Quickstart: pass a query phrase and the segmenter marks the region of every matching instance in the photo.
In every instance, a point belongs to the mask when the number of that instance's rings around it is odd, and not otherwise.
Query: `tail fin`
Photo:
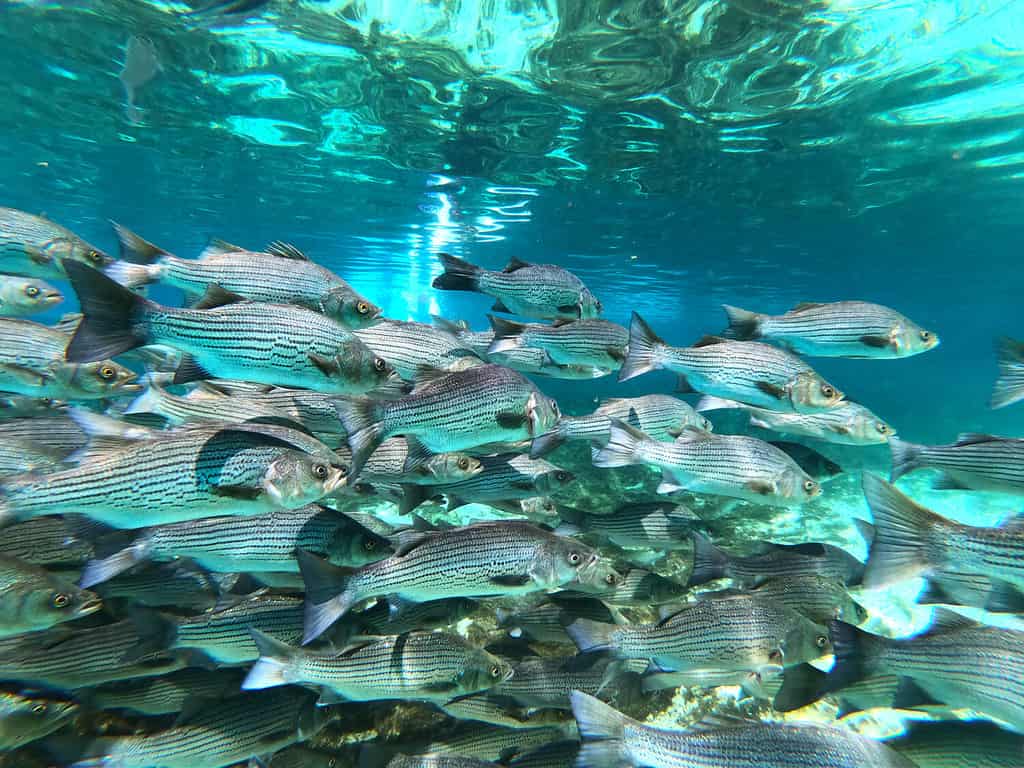
[[[718,410],[742,410],[748,407],[744,404],[736,401],[709,395],[705,395],[700,398],[697,404],[694,408],[697,412],[704,412]]]
[[[147,343],[147,338],[138,328],[139,322],[145,313],[153,304],[100,272],[77,261],[64,260],[63,266],[78,297],[83,313],[83,317],[67,348],[66,359],[72,362],[89,362],[106,359]]]
[[[305,587],[305,628],[303,640],[304,645],[317,638],[348,611],[355,602],[355,596],[347,586],[347,572],[303,550],[296,550],[296,556]]]
[[[528,325],[489,315],[489,319],[494,332],[494,340],[490,345],[487,351],[488,355],[496,354],[509,351],[526,345],[521,335]]]
[[[713,544],[708,538],[698,531],[693,531],[693,565],[688,586],[696,586],[727,576],[730,559],[728,554]]]
[[[567,440],[561,427],[564,422],[565,416],[553,429],[545,433],[534,438],[531,443],[530,454],[530,458],[537,459],[553,451],[562,445]]]
[[[608,444],[593,454],[593,464],[597,467],[621,467],[642,463],[641,450],[644,442],[649,440],[648,436],[639,430],[617,419],[613,419],[611,423]]]
[[[835,620],[829,623],[829,630],[832,641],[835,660],[834,665],[825,678],[824,687],[826,692],[837,691],[873,674],[873,658],[887,642],[885,638],[866,632],[850,624]]]
[[[763,315],[745,310],[731,305],[723,304],[722,306],[727,316],[729,327],[720,334],[724,338],[743,340],[752,340],[760,338],[760,323]]]
[[[296,663],[301,652],[250,626],[250,633],[259,653],[259,657],[252,667],[241,685],[242,690],[263,689],[297,682]]]
[[[890,484],[870,473],[864,473],[863,489],[874,519],[875,532],[863,578],[863,585],[869,588],[882,586],[918,575],[933,568],[931,548],[936,543],[931,535],[933,526],[938,522],[938,517],[929,510],[915,503]]]
[[[612,634],[617,628],[615,625],[598,622],[587,619],[580,618],[569,624],[565,629],[581,652],[598,652],[613,649]]]
[[[637,313],[633,312],[630,327],[629,341],[626,358],[619,372],[618,381],[622,382],[656,369],[663,367],[659,350],[665,345],[663,341]]]
[[[149,547],[149,536],[141,535],[132,544],[105,558],[91,560],[85,565],[79,580],[79,587],[88,588],[109,580],[117,575],[126,571],[147,559]]]
[[[132,231],[116,222],[110,221],[118,239],[121,259],[136,264],[144,265],[151,264],[161,258],[170,254],[166,251],[151,243]]]
[[[175,619],[157,611],[139,606],[135,606],[130,609],[129,617],[139,637],[138,642],[126,651],[121,661],[125,663],[141,661],[155,655],[164,653],[177,648],[178,628]]]
[[[579,691],[570,691],[570,700],[572,709],[578,725],[582,743],[576,762],[577,768],[621,768],[624,764],[629,765],[636,764],[630,757],[625,740],[625,727],[636,723],[599,699]]]
[[[348,398],[335,402],[338,416],[347,434],[347,440],[352,453],[352,476],[357,475],[366,460],[382,442],[384,429],[378,418],[378,403],[368,398]]]
[[[790,667],[784,670],[782,685],[774,697],[772,705],[775,710],[781,712],[787,712],[803,708],[817,701],[827,693],[827,680],[828,674],[819,670],[813,666],[805,663]]]
[[[127,288],[136,289],[150,284],[159,280],[161,273],[159,265],[135,264],[126,261],[115,261],[103,270],[104,274]]]
[[[163,415],[164,411],[163,403],[166,392],[150,375],[148,379],[148,384],[143,392],[129,404],[123,412],[125,415],[146,414],[154,414]]]
[[[437,289],[479,292],[479,279],[484,270],[475,265],[446,253],[439,253],[445,272],[433,280],[432,286]]]
[[[1024,342],[1005,338],[998,340],[997,351],[999,367],[999,376],[996,380],[990,402],[991,408],[996,409],[1004,407],[1024,399]]]
[[[919,460],[923,446],[905,441],[893,436],[889,441],[892,459],[892,469],[889,482],[894,482],[904,475],[920,467]]]

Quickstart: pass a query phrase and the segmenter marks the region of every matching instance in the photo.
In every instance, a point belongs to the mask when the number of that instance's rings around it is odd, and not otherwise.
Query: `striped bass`
[[[15,276],[0,273],[0,316],[11,317],[21,317],[42,312],[63,301],[63,295],[55,288],[42,280]]]
[[[937,489],[949,489],[993,491],[1020,495],[1024,493],[1024,439],[999,437],[985,434],[963,433],[952,445],[926,446],[895,439],[890,440],[893,466],[891,476],[893,482],[904,475],[922,468],[937,469],[943,474],[934,482]]]
[[[1008,338],[999,339],[997,347],[999,370],[999,375],[994,385],[990,403],[993,409],[1001,408],[1017,402],[1024,398],[1024,343]]]
[[[0,207],[0,272],[11,274],[48,279],[65,279],[64,259],[78,262],[100,269],[114,262],[111,257],[65,228],[45,218],[12,208]]]
[[[489,317],[494,333],[494,340],[487,350],[489,355],[524,347],[544,350],[553,362],[560,365],[583,365],[601,368],[611,371],[618,369],[624,361],[629,337],[628,330],[619,325],[599,318],[593,318],[565,321],[557,321],[552,325],[519,323],[496,317]]]
[[[483,360],[471,349],[450,333],[430,324],[386,319],[381,319],[372,326],[356,330],[354,335],[376,354],[388,361],[404,380],[413,381],[420,369],[453,370],[485,364]]]

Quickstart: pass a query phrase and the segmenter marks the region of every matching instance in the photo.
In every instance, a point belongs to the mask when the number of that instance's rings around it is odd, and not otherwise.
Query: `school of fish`
[[[556,265],[513,261],[495,272],[445,253],[433,289],[482,293],[494,300],[488,331],[448,317],[422,323],[391,319],[347,281],[284,241],[254,251],[215,239],[197,258],[178,257],[116,223],[117,257],[42,216],[0,207],[0,766],[99,768],[349,767],[430,768],[968,768],[1024,767],[1024,623],[1024,532],[1024,516],[989,527],[970,526],[915,501],[893,484],[908,473],[931,469],[937,489],[1024,495],[1024,439],[965,432],[951,445],[917,445],[816,371],[809,357],[898,359],[935,350],[940,336],[888,307],[862,301],[801,304],[779,316],[725,306],[727,328],[684,347],[671,346],[635,311],[628,329],[601,317],[605,306],[577,276]],[[868,547],[866,563],[829,541],[715,543],[729,519],[765,507],[797,519],[843,470],[812,445],[890,448],[892,477],[862,473],[870,521],[849,522]],[[569,415],[542,388],[543,378],[627,380],[661,368],[676,374],[677,392],[604,400],[589,413]],[[882,634],[862,596],[920,578],[919,604],[937,605],[928,628],[907,637]],[[1024,401],[1024,342],[1002,339],[991,407]],[[896,709],[916,723],[883,740],[856,726]],[[713,428],[721,411],[746,419],[768,439]],[[73,294],[79,309],[48,326],[25,318],[50,311]],[[174,305],[149,298],[149,285],[184,294]],[[663,713],[686,701],[671,729]]]

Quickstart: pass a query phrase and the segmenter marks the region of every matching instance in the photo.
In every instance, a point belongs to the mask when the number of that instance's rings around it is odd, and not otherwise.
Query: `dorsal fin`
[[[246,251],[247,249],[219,238],[212,237],[207,246],[207,250],[212,249],[223,253],[240,252]]]
[[[801,302],[794,306],[788,313],[798,313],[826,306],[822,303],[810,302]]]
[[[272,241],[266,247],[264,252],[282,258],[294,260],[309,261],[309,257],[301,250],[292,244],[280,241]]]
[[[513,256],[506,266],[503,271],[507,273],[511,273],[521,269],[534,266],[534,264],[525,261]]]
[[[575,319],[562,318],[554,320],[551,324],[551,327],[556,328],[560,328],[565,326],[570,325],[579,321]]]
[[[430,366],[418,366],[415,372],[414,379],[414,390],[431,383],[451,374],[451,372],[446,370]]]
[[[211,309],[235,303],[247,301],[244,297],[226,290],[217,283],[211,283],[197,303],[191,308],[196,309]]]
[[[699,348],[727,342],[728,340],[718,336],[710,335],[706,335],[698,339],[694,344],[690,345],[694,348]]]
[[[980,433],[963,433],[958,436],[954,445],[958,447],[963,446],[987,443],[1005,439],[990,434]]]

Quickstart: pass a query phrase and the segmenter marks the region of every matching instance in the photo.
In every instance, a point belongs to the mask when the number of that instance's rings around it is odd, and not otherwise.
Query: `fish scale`
[[[482,365],[483,361],[470,349],[454,336],[434,326],[421,323],[382,319],[373,325],[354,332],[357,337],[376,354],[387,360],[405,380],[413,380],[418,370],[424,368],[448,369],[454,366]]]
[[[447,755],[458,755],[496,761],[503,760],[508,756],[522,753],[530,749],[567,738],[570,734],[564,729],[550,726],[533,728],[508,728],[494,725],[474,724],[445,737],[435,740],[424,746],[423,751]]]
[[[0,538],[0,554],[12,556],[37,565],[77,566],[83,564],[94,555],[94,546],[87,538],[75,535],[65,519],[54,517],[37,517],[5,527]]]
[[[195,391],[184,397],[172,394],[151,382],[145,393],[126,409],[125,414],[155,413],[164,417],[172,424],[208,422],[240,423],[251,420],[289,420],[291,415],[268,404],[241,397],[229,397],[201,391]]]
[[[20,440],[31,441],[53,450],[64,457],[83,447],[89,440],[82,428],[62,410],[55,409],[47,413],[32,417],[20,417],[0,419],[0,440]]]
[[[893,455],[893,480],[913,470],[926,467],[937,469],[945,473],[942,484],[950,487],[1024,494],[1024,440],[984,435],[965,434],[955,444],[940,446],[923,446],[896,440],[889,442]]]
[[[544,657],[525,660],[515,665],[512,677],[491,689],[489,693],[495,696],[508,696],[523,706],[538,707],[569,708],[569,693],[574,690],[580,690],[593,695],[606,688],[613,692],[618,678],[624,673],[630,671],[637,673],[643,672],[647,665],[644,661],[632,662],[632,667],[613,660],[597,658],[581,659],[577,657]]]
[[[242,676],[236,671],[228,670],[212,673],[207,669],[190,668],[159,677],[114,684],[94,689],[88,695],[89,705],[103,709],[128,709],[146,715],[172,714],[180,712],[188,697],[200,699],[222,699],[238,691]]]
[[[511,345],[545,350],[553,362],[562,365],[592,365],[615,369],[621,364],[628,341],[628,332],[624,327],[602,319],[584,319],[550,326],[542,324],[520,324],[492,317],[491,321],[499,338],[497,346],[504,347]]]
[[[479,474],[458,482],[436,485],[435,490],[469,502],[485,503],[489,501],[500,501],[530,498],[555,492],[565,487],[572,479],[572,475],[549,462],[516,454],[501,454],[493,456],[485,456],[478,458],[484,468]],[[564,479],[559,479],[559,473],[564,473]]]
[[[184,619],[171,620],[175,629],[174,641],[170,648],[199,650],[220,663],[237,664],[256,660],[259,654],[249,631],[255,628],[284,643],[297,644],[301,641],[303,632],[303,603],[301,598],[267,595],[260,595],[224,609]]]
[[[671,396],[654,394],[633,398],[617,398],[606,400],[589,415],[575,417],[563,416],[553,433],[559,439],[589,440],[603,444],[607,442],[612,419],[617,419],[637,428],[653,439],[661,441],[672,441],[687,425],[710,431],[713,425],[686,402]],[[534,446],[542,451],[547,449],[544,435]]]

